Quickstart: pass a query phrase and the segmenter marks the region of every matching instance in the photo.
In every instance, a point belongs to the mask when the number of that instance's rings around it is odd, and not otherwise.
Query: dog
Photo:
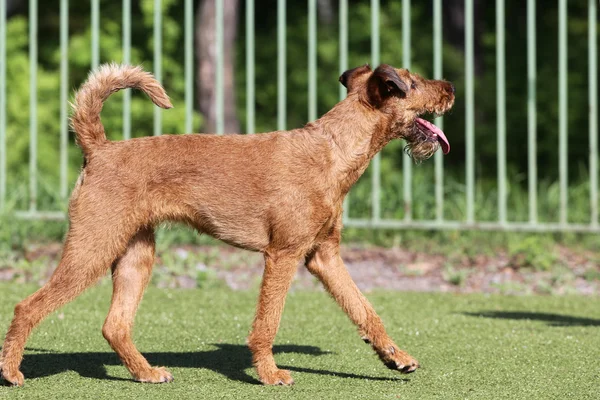
[[[99,116],[104,102],[113,92],[127,88],[141,89],[158,107],[171,108],[171,103],[161,84],[139,67],[109,64],[95,70],[75,95],[71,124],[84,157],[83,167],[72,193],[68,211],[70,224],[60,262],[53,275],[43,287],[17,305],[2,348],[0,370],[2,376],[9,384],[22,386],[25,378],[19,370],[26,342],[33,328],[46,316],[74,298],[112,269],[113,288],[112,303],[101,332],[136,381],[157,383],[173,381],[173,376],[164,368],[152,367],[135,347],[131,334],[135,313],[151,274],[155,249],[154,229],[156,225],[166,220],[184,223],[234,246],[263,253],[265,266],[255,318],[247,341],[260,382],[269,385],[289,385],[294,383],[290,373],[276,366],[272,350],[287,292],[300,261],[317,277],[357,327],[363,340],[370,344],[387,367],[406,373],[415,371],[420,364],[395,344],[387,334],[380,318],[352,280],[340,256],[343,200],[377,153],[392,139],[406,139],[408,152],[416,162],[426,159],[440,148],[447,154],[451,148],[442,130],[418,116],[426,113],[440,115],[452,108],[455,97],[455,87],[448,81],[425,79],[416,74],[384,64],[373,70],[368,64],[344,72],[339,80],[347,89],[347,97],[320,118],[299,129],[252,135],[218,135],[195,134],[135,138],[123,141],[108,141]]]

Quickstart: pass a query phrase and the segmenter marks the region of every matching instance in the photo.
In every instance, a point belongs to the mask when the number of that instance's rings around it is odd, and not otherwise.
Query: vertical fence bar
[[[247,120],[246,129],[246,133],[250,134],[255,132],[255,78],[254,65],[255,61],[254,52],[254,0],[247,0],[246,3],[246,115]]]
[[[434,0],[434,72],[434,79],[442,79],[443,75],[442,41],[442,0]],[[444,195],[444,187],[443,172],[444,168],[443,163],[443,154],[441,151],[437,151],[435,155],[435,188],[436,210],[436,220],[440,222],[443,221]],[[443,130],[443,117],[439,116],[435,121],[436,125]]]
[[[224,78],[223,74],[224,62],[224,33],[223,26],[224,22],[223,9],[223,0],[215,0],[216,2],[215,22],[216,30],[216,62],[217,60],[216,80],[216,133],[220,135],[224,134]]]
[[[502,224],[506,223],[507,204],[506,191],[506,110],[505,92],[506,88],[505,81],[505,37],[504,33],[505,25],[505,9],[504,0],[496,0],[496,83],[497,105],[497,169],[498,191],[498,221]]]
[[[99,43],[99,16],[100,12],[99,1],[101,0],[91,0],[91,66],[94,71],[99,65],[99,56],[100,52]]]
[[[122,7],[122,29],[123,63],[126,64],[131,64],[131,0],[123,0]],[[131,138],[131,89],[125,89],[123,96],[123,138],[126,140]]]
[[[193,59],[193,24],[194,20],[193,11],[193,0],[185,0],[185,14],[184,18],[185,30],[185,80],[186,84],[185,93],[185,106],[186,110],[185,131],[187,133],[191,133],[194,131],[193,124],[193,114],[194,90]]]
[[[67,167],[68,157],[68,113],[67,109],[68,99],[68,12],[68,0],[61,0],[60,5],[60,51],[61,55],[60,68],[60,193],[61,199],[66,200],[68,193],[67,177],[68,171]]]
[[[528,0],[527,7],[527,57],[528,79],[528,186],[529,208],[529,222],[533,224],[537,223],[537,122],[536,99],[537,74],[536,67],[536,0]]]
[[[317,7],[316,0],[309,0],[308,8],[309,28],[309,44],[308,48],[309,74],[309,108],[308,112],[309,116],[309,121],[314,121],[317,117],[317,95],[316,80],[317,66],[316,62],[317,44],[317,29],[316,25]]]
[[[30,188],[29,209],[33,213],[37,207],[37,69],[38,47],[37,37],[38,29],[38,4],[37,0],[29,0],[29,70],[30,78],[29,97],[30,127],[29,166],[30,180],[29,184]]]
[[[598,140],[598,106],[597,73],[598,73],[597,60],[597,0],[589,0],[588,7],[588,48],[589,80],[588,84],[589,90],[589,132],[590,154],[590,195],[591,225],[595,228],[598,224],[598,156],[597,152]]]
[[[339,5],[339,71],[340,75],[348,69],[348,0],[340,0]],[[349,217],[349,196],[347,195],[344,200],[343,209],[343,222],[345,223]],[[339,93],[340,101],[346,97],[347,89],[341,83],[339,86]]]
[[[339,72],[341,76],[348,68],[348,0],[340,0],[339,5]],[[347,90],[341,83],[339,86],[339,95],[340,101],[346,98]]]
[[[403,27],[402,25],[403,48],[403,64],[404,68],[409,69],[411,68],[411,4],[410,0],[403,0],[402,11]],[[404,210],[404,219],[408,221],[412,220],[412,160],[408,154],[404,154],[403,159],[403,188]]]
[[[6,62],[7,58],[6,53],[6,3],[4,0],[0,0],[0,213],[5,212],[6,194],[6,170],[7,166],[6,155],[6,101]]]
[[[465,0],[465,50],[466,98],[466,189],[466,219],[467,223],[474,223],[474,121],[474,58],[473,33],[474,29],[473,10],[473,0]]]
[[[278,0],[278,14],[277,37],[278,42],[277,46],[278,50],[278,114],[277,130],[285,130],[287,117],[286,116],[286,0]]]
[[[567,116],[567,95],[568,97],[567,87],[567,0],[559,0],[559,170],[560,192],[560,218],[559,222],[566,225],[568,218],[568,208],[567,187],[568,183],[567,148]]]
[[[371,63],[374,70],[379,65],[380,59],[379,14],[379,0],[371,0]],[[373,158],[372,167],[372,221],[375,222],[379,221],[381,215],[380,202],[380,169],[381,157],[379,153]]]
[[[153,33],[154,43],[154,62],[153,60],[154,75],[158,82],[162,82],[162,17],[161,0],[154,0],[154,29]],[[154,133],[153,131],[154,136],[159,136],[162,132],[162,110],[159,106],[154,106]]]

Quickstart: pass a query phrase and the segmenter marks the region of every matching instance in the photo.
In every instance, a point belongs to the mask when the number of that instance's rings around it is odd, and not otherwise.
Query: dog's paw
[[[4,379],[9,385],[16,386],[24,386],[24,376],[18,369],[9,373],[8,369],[4,366],[0,365],[0,377]]]
[[[416,360],[407,353],[399,349],[395,346],[391,345],[384,350],[377,353],[378,354],[383,363],[390,369],[399,371],[402,373],[406,374],[414,372],[420,366],[417,360]]]
[[[291,376],[290,372],[287,370],[276,369],[276,370],[270,373],[260,374],[260,380],[263,384],[268,385],[281,385],[286,386],[293,385],[294,381]]]
[[[169,383],[174,381],[173,375],[167,370],[163,367],[154,367],[149,370],[135,376],[135,380],[140,382],[147,383]]]

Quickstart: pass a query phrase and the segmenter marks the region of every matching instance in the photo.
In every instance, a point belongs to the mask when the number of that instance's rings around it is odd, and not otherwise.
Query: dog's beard
[[[432,141],[427,135],[417,130],[411,137],[406,139],[407,143],[403,150],[413,159],[415,163],[420,163],[425,160],[429,158],[440,148],[440,144],[436,141]]]

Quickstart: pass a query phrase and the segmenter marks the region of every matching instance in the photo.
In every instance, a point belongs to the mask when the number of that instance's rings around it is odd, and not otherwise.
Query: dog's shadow
[[[520,311],[481,311],[477,312],[465,312],[461,314],[476,317],[482,317],[496,319],[530,320],[535,321],[543,321],[549,326],[559,327],[574,326],[591,327],[600,326],[600,319],[596,319],[574,316],[551,313]]]
[[[246,346],[238,344],[212,344],[217,348],[213,350],[190,352],[165,352],[143,353],[151,365],[179,368],[203,368],[217,372],[232,380],[252,384],[260,384],[258,380],[247,374],[246,370],[252,366],[251,353]],[[122,365],[115,352],[93,352],[61,353],[49,351],[43,349],[27,348],[37,353],[25,355],[21,369],[26,378],[37,378],[50,376],[69,371],[73,371],[84,377],[97,379],[116,380],[131,380],[108,376],[105,366],[110,365]],[[346,378],[364,379],[382,381],[407,380],[399,377],[381,377],[329,371],[327,370],[280,365],[281,368],[299,372],[323,375],[328,375]],[[314,346],[296,345],[280,345],[273,348],[273,353],[294,353],[318,356],[326,355],[331,353]]]

